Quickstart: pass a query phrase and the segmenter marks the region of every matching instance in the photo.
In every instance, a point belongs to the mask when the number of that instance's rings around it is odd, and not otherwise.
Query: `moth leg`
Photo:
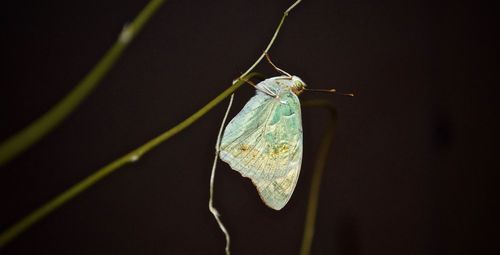
[[[249,80],[245,80],[245,82],[251,85],[256,89],[272,97],[276,97],[277,95],[268,88],[265,86],[263,86],[263,89],[259,88],[256,84]]]
[[[285,75],[290,79],[292,78],[292,75],[291,75],[282,69],[278,67],[272,62],[268,53],[266,51],[265,54],[267,60],[275,69],[276,70],[281,73]]]
[[[277,77],[276,80],[292,80],[292,77]]]
[[[264,92],[272,97],[277,98],[279,98],[279,93],[276,93],[269,89],[266,85],[262,83],[263,90],[265,90]],[[268,92],[265,92],[266,91]]]

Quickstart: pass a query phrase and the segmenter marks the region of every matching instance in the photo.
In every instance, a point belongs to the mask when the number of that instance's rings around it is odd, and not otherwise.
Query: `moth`
[[[256,89],[256,93],[246,104],[243,108],[230,122],[227,126],[222,137],[219,149],[219,157],[242,175],[251,179],[264,203],[269,207],[276,210],[281,210],[290,199],[297,183],[301,168],[303,149],[303,135],[300,102],[298,96],[304,91],[315,91],[339,94],[352,97],[353,93],[339,93],[334,89],[307,89],[304,81],[297,76],[292,75],[277,67],[266,53],[267,61],[282,75],[266,79],[256,85],[250,82]]]
[[[256,187],[261,198],[266,205],[273,209],[278,210],[282,209],[290,199],[297,183],[300,173],[303,150],[303,135],[300,104],[298,96],[304,90],[306,85],[299,77],[290,75],[280,69],[285,75],[269,78],[255,85],[256,93],[246,104],[240,112],[230,121],[225,130],[220,143],[220,158],[230,165],[232,169],[238,171],[242,176],[250,178]]]

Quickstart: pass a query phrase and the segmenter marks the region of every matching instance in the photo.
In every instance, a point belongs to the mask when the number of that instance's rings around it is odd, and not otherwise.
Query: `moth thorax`
[[[300,78],[296,76],[292,76],[292,81],[291,90],[294,94],[299,95],[303,92],[306,86],[306,85]]]

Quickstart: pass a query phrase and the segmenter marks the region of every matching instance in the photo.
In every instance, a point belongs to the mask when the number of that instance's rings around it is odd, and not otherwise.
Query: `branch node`
[[[119,42],[123,44],[128,44],[131,40],[133,38],[134,34],[133,26],[128,23],[126,23],[123,27],[118,39]]]

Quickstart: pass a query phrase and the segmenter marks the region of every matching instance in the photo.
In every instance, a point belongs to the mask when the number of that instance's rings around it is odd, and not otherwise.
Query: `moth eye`
[[[292,92],[297,95],[300,95],[304,90],[304,85],[302,84],[297,84],[297,86],[295,86],[292,88]]]

